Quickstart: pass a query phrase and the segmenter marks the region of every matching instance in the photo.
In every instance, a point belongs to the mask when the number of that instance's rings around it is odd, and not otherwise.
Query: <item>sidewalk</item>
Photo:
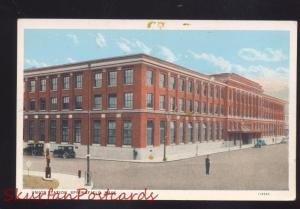
[[[57,189],[74,189],[81,188],[92,189],[93,185],[93,182],[91,186],[85,186],[85,182],[84,177],[78,178],[78,176],[71,175],[67,174],[57,173],[52,173],[52,178],[57,180],[59,183],[59,185]],[[39,176],[44,177],[45,175],[45,173],[44,172],[36,171],[29,171],[29,175],[35,176]],[[23,174],[26,175],[27,173],[26,169],[25,171],[24,169]]]

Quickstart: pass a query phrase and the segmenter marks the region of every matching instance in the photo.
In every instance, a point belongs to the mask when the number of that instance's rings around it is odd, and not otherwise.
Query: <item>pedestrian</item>
[[[209,156],[208,154],[205,160],[206,176],[210,175],[209,174],[210,166],[210,161]]]

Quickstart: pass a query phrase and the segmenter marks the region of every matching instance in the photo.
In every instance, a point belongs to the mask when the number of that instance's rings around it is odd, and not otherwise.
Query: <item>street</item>
[[[275,145],[265,146],[261,148],[252,148],[214,154],[210,156],[211,168],[210,166],[211,174],[205,177],[205,156],[201,156],[188,159],[169,162],[155,163],[125,162],[98,160],[91,160],[92,181],[93,179],[95,189],[142,189],[146,188],[154,190],[154,189],[185,190],[288,190],[288,144],[279,144]],[[68,159],[52,158],[50,165],[53,173],[63,173],[77,175],[78,170],[82,170],[82,177],[86,168],[86,159]],[[32,162],[31,170],[40,171],[44,171],[46,164],[45,158],[41,157],[24,156],[23,165],[26,168],[25,164],[28,159]]]

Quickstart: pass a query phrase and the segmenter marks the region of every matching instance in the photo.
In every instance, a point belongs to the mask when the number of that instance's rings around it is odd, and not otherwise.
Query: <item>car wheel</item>
[[[32,156],[34,156],[36,155],[36,150],[32,150],[32,154],[31,152]]]
[[[63,158],[66,159],[67,159],[69,155],[67,155],[69,154],[65,152],[63,155]]]

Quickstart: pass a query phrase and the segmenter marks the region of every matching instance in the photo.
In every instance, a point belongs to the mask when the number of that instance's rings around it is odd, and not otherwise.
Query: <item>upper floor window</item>
[[[187,107],[189,112],[190,112],[194,111],[192,109],[193,105],[192,100],[188,100],[187,103]]]
[[[111,86],[116,86],[117,82],[117,72],[116,71],[112,71],[108,73],[108,85]]]
[[[109,94],[108,99],[108,107],[111,108],[117,108],[117,95],[115,94]]]
[[[164,74],[160,74],[160,86],[161,88],[165,88],[166,86],[166,75]]]
[[[153,71],[148,70],[146,73],[147,81],[147,85],[153,85]]]
[[[131,93],[125,93],[124,96],[124,108],[132,108],[133,106],[133,93],[129,92]]]
[[[51,78],[50,81],[50,90],[54,90],[53,91],[57,90],[57,78]]]
[[[215,96],[216,94],[216,98],[220,98],[220,87],[217,87],[216,89],[216,93]]]
[[[194,103],[194,110],[195,112],[199,112],[199,103],[200,102],[196,101]]]
[[[102,83],[102,73],[98,72],[94,74],[94,87],[101,87]]]
[[[65,96],[63,97],[62,98],[62,109],[65,110],[69,109],[69,97]]]
[[[184,112],[185,108],[184,103],[184,99],[179,99],[179,110],[180,112]]]
[[[75,88],[82,88],[82,74],[78,74],[76,75],[75,76]]]
[[[46,109],[46,101],[44,97],[41,97],[40,100],[40,109],[41,111],[45,111]]]
[[[224,99],[225,93],[225,89],[223,88],[221,88],[221,98]]]
[[[204,82],[203,89],[203,95],[206,96],[207,96],[207,89],[208,91],[207,85],[209,84],[205,83]]]
[[[63,79],[63,89],[69,89],[70,87],[70,83],[69,80],[70,82],[70,77],[68,76],[64,76]]]
[[[170,97],[170,111],[174,111],[175,109],[175,97]]]
[[[147,93],[147,97],[146,102],[147,108],[153,108],[153,94],[151,93]]]
[[[176,87],[175,82],[175,77],[170,77],[169,89],[171,90],[175,90]]]
[[[197,81],[197,85],[196,89],[197,95],[200,95],[201,89],[200,83],[198,82]]]
[[[35,80],[31,80],[28,82],[28,86],[29,92],[34,92],[35,90]]]
[[[132,84],[133,82],[133,70],[132,69],[128,69],[124,71],[124,83],[127,84]]]
[[[46,79],[41,79],[40,82],[40,91],[42,91],[42,92],[46,90]]]
[[[34,99],[30,99],[29,104],[29,109],[30,111],[34,111],[35,109],[35,100]]]
[[[215,86],[211,85],[209,90],[210,94],[210,97],[213,97],[214,95],[214,87]]]
[[[83,104],[82,96],[75,96],[75,109],[82,109],[82,102]]]
[[[188,82],[188,92],[191,93],[192,93],[193,89],[193,83],[190,79]]]
[[[50,109],[53,110],[57,110],[57,98],[55,97],[51,97],[50,100]]]
[[[165,96],[163,95],[162,95],[160,97],[160,109],[163,110],[165,109],[165,102],[166,104],[165,100]]]
[[[93,109],[101,110],[102,108],[102,96],[100,95],[95,95],[94,98],[94,104]]]
[[[185,89],[184,87],[185,83],[184,85],[184,80],[183,79],[179,79],[179,89],[180,91],[184,91]]]

